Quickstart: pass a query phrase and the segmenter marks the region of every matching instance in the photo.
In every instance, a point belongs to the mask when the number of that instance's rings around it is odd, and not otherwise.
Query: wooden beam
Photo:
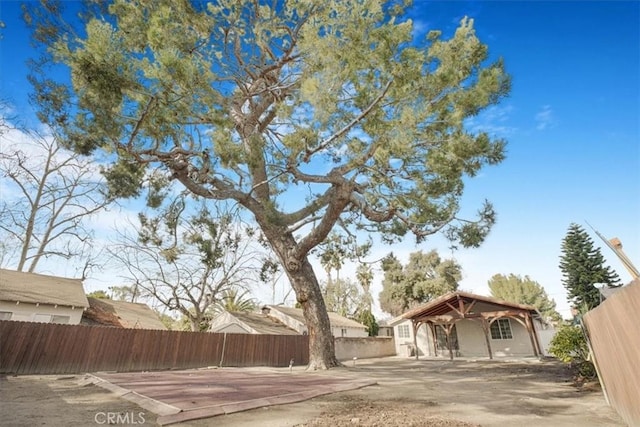
[[[451,324],[447,324],[449,325],[444,326],[446,335],[447,337],[447,345],[449,352],[450,360],[453,360],[452,343],[451,336],[450,336],[452,328],[455,325]]]
[[[482,317],[486,319],[506,317],[525,317],[529,311],[523,310],[504,310],[502,311],[484,312],[480,313]]]
[[[438,326],[432,323],[430,323],[432,327],[433,333],[434,351],[435,349],[434,354],[436,356],[438,356],[438,348],[437,343],[438,345],[438,340],[436,330]]]
[[[446,302],[446,304],[453,312],[458,314],[459,316],[463,316],[464,314],[462,310],[460,310],[452,305],[448,302]]]
[[[417,333],[419,326],[419,322],[417,321],[412,321],[413,329],[413,336],[415,355],[415,359],[419,361],[419,355],[417,341]]]
[[[540,356],[539,348],[536,341],[537,341],[534,336],[533,325],[532,320],[530,315],[526,316],[525,317],[526,328],[530,338],[535,358],[536,357]]]
[[[464,312],[465,318],[468,315],[471,310],[475,305],[477,301],[478,300],[473,300],[468,306],[467,304],[466,310],[465,308]]]
[[[425,323],[428,325],[429,329],[431,332],[433,346],[434,352],[433,351],[433,356],[437,356],[438,354],[437,343],[437,339],[434,324],[430,322]]]
[[[483,318],[482,320],[481,318],[482,326],[483,330],[487,347],[489,358],[491,361],[493,358],[491,345],[489,333],[490,335],[490,326],[487,320]]]
[[[452,323],[462,319],[464,317],[460,317],[451,315],[439,315],[437,316],[432,316],[422,317],[418,319],[415,320],[425,322],[442,323]]]

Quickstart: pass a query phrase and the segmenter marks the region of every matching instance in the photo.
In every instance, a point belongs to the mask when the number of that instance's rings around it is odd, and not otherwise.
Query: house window
[[[410,338],[409,325],[399,325],[398,328],[398,338]]]
[[[14,313],[10,312],[0,311],[0,320],[11,320],[12,314]]]
[[[341,331],[341,336],[343,337],[347,336],[347,330],[346,328],[342,328]]]
[[[436,333],[437,349],[440,350],[448,350],[448,345],[447,336],[444,327],[440,325],[436,325],[435,328]],[[451,330],[450,335],[452,346],[452,350],[459,350],[458,340],[456,326],[454,325]]]
[[[70,320],[70,316],[58,315],[52,315],[51,318],[51,323],[62,324],[69,324]]]
[[[52,320],[51,319],[52,316],[48,314],[35,314],[33,321],[36,322],[44,323],[48,323]]]
[[[491,339],[511,339],[513,338],[511,329],[509,319],[499,319],[494,321],[491,325],[490,329],[491,333]]]

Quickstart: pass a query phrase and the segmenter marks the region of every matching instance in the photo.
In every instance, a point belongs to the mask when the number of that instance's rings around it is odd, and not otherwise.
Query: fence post
[[[219,365],[219,367],[222,367],[224,359],[224,355],[226,343],[226,339],[227,333],[225,332],[223,336],[223,344],[221,357]]]

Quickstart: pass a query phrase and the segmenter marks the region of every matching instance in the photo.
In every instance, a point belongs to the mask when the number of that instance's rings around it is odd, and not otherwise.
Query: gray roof
[[[96,324],[133,329],[143,329],[166,330],[167,328],[162,322],[159,317],[151,308],[144,304],[106,299],[89,298],[90,307],[83,314],[83,324]]]
[[[232,316],[249,326],[261,334],[284,335],[300,335],[296,330],[292,329],[275,319],[261,313],[243,312],[229,312]]]
[[[328,312],[330,323],[332,327],[342,327],[359,328],[366,329],[366,326],[360,323],[342,316],[334,312]],[[277,310],[305,324],[306,324],[302,309],[280,306],[275,306],[271,305],[270,308]]]
[[[81,279],[74,279],[31,273],[21,272],[4,269],[0,269],[0,300],[5,301],[16,301],[28,303],[34,303],[82,307],[90,307],[84,291]]]

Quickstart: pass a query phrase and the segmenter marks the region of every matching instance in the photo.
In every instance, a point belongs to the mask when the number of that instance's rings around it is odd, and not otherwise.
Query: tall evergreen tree
[[[600,301],[599,290],[593,285],[598,284],[606,284],[610,286],[619,286],[619,276],[609,267],[604,265],[604,259],[599,248],[594,247],[593,241],[585,230],[579,225],[572,223],[562,243],[562,253],[560,266],[563,276],[563,284],[568,292],[569,300],[577,307],[586,306],[589,310],[599,305]]]

